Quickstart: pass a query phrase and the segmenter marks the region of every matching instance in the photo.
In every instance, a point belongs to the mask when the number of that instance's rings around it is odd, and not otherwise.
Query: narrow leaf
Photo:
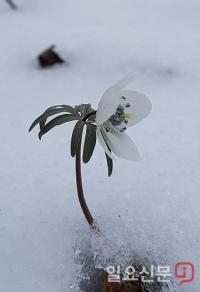
[[[72,107],[68,105],[55,105],[57,106],[53,106],[47,109],[45,112],[45,113],[49,116],[45,118],[43,117],[41,121],[39,122],[40,128],[41,131],[43,127],[44,127],[46,122],[48,117],[50,116],[54,114],[53,112],[54,110],[56,115],[57,114],[61,112],[67,112],[72,114],[73,116],[74,114],[75,119],[80,119],[80,116],[77,110]]]
[[[90,159],[93,153],[96,143],[96,125],[90,124],[92,123],[86,123],[87,127],[85,139],[83,153],[83,162],[85,163],[89,162]]]
[[[40,128],[41,130],[44,126],[46,122],[47,118],[53,115],[63,112],[67,112],[77,117],[77,119],[81,117],[80,116],[77,110],[76,110],[70,106],[66,105],[57,105],[49,108],[33,122],[29,129],[30,132],[39,122],[40,126]]]
[[[92,111],[94,110],[91,108],[91,104],[80,104],[82,105],[75,106],[75,109],[79,112],[80,112],[82,118],[84,118],[86,114],[87,114]]]
[[[108,171],[108,176],[110,177],[112,175],[113,167],[113,161],[107,154],[106,152],[105,154],[107,163]],[[106,144],[109,151],[111,152],[111,150],[107,143],[103,134],[103,133],[102,131],[102,136],[104,140],[104,141]]]
[[[71,141],[71,156],[74,157],[76,155],[78,147],[80,143],[82,138],[82,134],[85,123],[81,120],[79,120],[76,124],[73,131]]]
[[[67,114],[62,114],[64,115],[57,116],[57,117],[53,119],[44,126],[39,133],[39,139],[50,130],[56,126],[68,122],[75,120],[77,118],[73,115]]]
[[[87,120],[87,121],[94,122],[96,121],[96,114],[94,110],[94,114],[90,116]]]
[[[113,161],[105,152],[107,164],[108,170],[108,176],[110,177],[112,175],[113,167]]]
[[[84,118],[85,116],[85,115],[92,111],[91,104],[83,104],[83,111],[82,112]]]
[[[39,122],[40,124],[40,128],[41,130],[44,126],[47,118],[55,114],[61,113],[62,112],[66,112],[66,109],[62,108],[55,108],[57,109],[52,109],[48,111],[48,110],[46,111],[35,120],[30,127],[29,130],[30,132]]]
[[[77,116],[79,119],[80,116],[77,110],[74,108],[68,105],[60,105],[64,108],[70,113]]]

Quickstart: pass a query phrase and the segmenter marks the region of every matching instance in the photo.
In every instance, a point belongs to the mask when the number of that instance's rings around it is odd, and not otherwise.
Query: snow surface
[[[133,254],[161,264],[172,265],[179,261],[191,261],[196,266],[197,276],[194,282],[181,287],[173,287],[172,291],[199,292],[200,234],[200,217],[199,213],[200,199],[200,170],[199,166],[200,146],[199,132],[200,122],[200,53],[200,2],[196,0],[185,1],[181,0],[123,0],[98,1],[86,0],[42,0],[29,1],[15,0],[19,7],[18,11],[12,11],[4,0],[0,2],[0,131],[1,135],[0,170],[0,291],[9,292],[66,292],[76,290],[72,288],[78,277],[76,258],[77,250],[88,244],[97,255],[96,264],[101,266],[107,258],[118,254],[116,261],[128,261]],[[28,128],[33,119],[50,106],[63,103],[72,105],[90,102],[96,107],[100,97],[106,88],[128,74],[136,71],[135,78],[129,87],[142,92],[149,96],[153,104],[153,110],[150,116],[133,128],[129,129],[129,133],[137,145],[143,158],[140,163],[134,163],[119,159],[115,164],[113,177],[108,178],[105,159],[101,147],[97,145],[91,162],[83,167],[85,192],[88,203],[105,236],[105,240],[91,235],[77,200],[74,171],[74,162],[69,153],[72,125],[60,126],[44,137],[40,143],[37,137],[38,129],[28,135]],[[70,66],[65,65],[43,70],[37,66],[36,55],[51,44],[55,44],[63,57],[70,62]]]

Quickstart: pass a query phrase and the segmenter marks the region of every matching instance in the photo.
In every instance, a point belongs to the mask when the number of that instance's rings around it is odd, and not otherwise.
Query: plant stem
[[[84,196],[83,188],[82,184],[81,167],[81,143],[80,141],[76,155],[76,177],[77,191],[79,200],[82,210],[89,225],[94,228],[94,220],[89,210],[86,202]]]
[[[77,191],[80,204],[85,217],[88,223],[93,229],[98,230],[97,226],[96,226],[93,218],[86,203],[84,195],[82,183],[81,166],[81,140],[77,150],[75,163],[76,167],[76,177]],[[89,117],[96,114],[96,110],[85,115],[86,116],[82,119],[85,123]]]

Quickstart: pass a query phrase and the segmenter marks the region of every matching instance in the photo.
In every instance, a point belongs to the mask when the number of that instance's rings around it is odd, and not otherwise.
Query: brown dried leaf
[[[54,49],[55,47],[53,44],[52,46],[41,53],[38,57],[38,59],[40,66],[44,68],[52,66],[58,63],[65,63],[65,60],[64,60],[60,57],[58,53],[56,53]]]

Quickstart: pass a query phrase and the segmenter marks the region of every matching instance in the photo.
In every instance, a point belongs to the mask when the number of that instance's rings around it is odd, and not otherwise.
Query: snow
[[[115,260],[128,261],[132,254],[147,257],[149,261],[155,261],[159,264],[173,265],[180,261],[190,261],[196,266],[197,276],[193,283],[186,283],[181,287],[174,287],[171,291],[198,291],[200,252],[199,180],[200,174],[199,161],[200,149],[199,128],[200,124],[199,109],[200,105],[199,94],[200,60],[199,53],[200,38],[199,29],[199,1],[195,0],[188,1],[174,0],[161,1],[157,0],[94,1],[68,0],[55,1],[51,0],[36,1],[15,0],[19,7],[18,11],[12,11],[4,0],[0,4],[0,106],[1,160],[0,179],[1,188],[0,197],[0,290],[8,292],[55,292],[72,291],[69,286],[77,281],[77,265],[74,247],[89,243],[93,251],[99,255],[95,265],[102,265],[119,250],[123,252],[123,256]],[[106,88],[133,71],[136,79],[127,87],[144,93],[152,100],[153,111],[146,119],[128,131],[139,149],[143,160],[138,163],[128,162],[120,159],[115,163],[113,176],[108,179],[105,159],[101,146],[97,145],[91,162],[83,167],[83,173],[85,194],[92,213],[103,231],[106,239],[96,237],[90,233],[77,199],[74,172],[74,162],[69,153],[72,125],[59,126],[44,137],[40,143],[37,137],[37,130],[28,135],[29,124],[49,106],[63,103],[72,105],[90,102],[95,107]],[[38,67],[36,58],[38,53],[55,43],[58,51],[70,64],[43,70]]]

